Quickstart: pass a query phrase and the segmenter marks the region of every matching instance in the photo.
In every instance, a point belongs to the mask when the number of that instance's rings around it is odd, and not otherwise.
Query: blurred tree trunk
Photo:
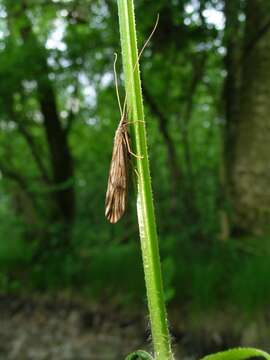
[[[29,51],[29,56],[33,57],[30,62],[38,65],[33,69],[34,79],[37,84],[37,95],[43,120],[44,129],[49,151],[51,172],[47,178],[50,178],[51,194],[48,203],[52,205],[48,209],[50,226],[52,224],[54,229],[59,229],[54,234],[58,240],[57,243],[60,247],[64,246],[70,241],[70,234],[75,215],[74,171],[72,154],[68,142],[68,131],[62,124],[58,111],[56,98],[52,82],[49,77],[49,69],[46,50],[39,42],[33,30],[31,22],[27,15],[27,1],[22,1],[20,6],[9,1],[6,1],[9,21],[9,26],[14,27],[19,33],[26,49]]]
[[[238,121],[239,111],[239,101],[241,74],[241,52],[242,48],[241,29],[239,18],[240,10],[240,2],[233,0],[225,0],[224,12],[226,20],[224,42],[227,50],[225,58],[225,66],[227,73],[227,75],[224,86],[224,109],[226,121],[225,123],[225,127],[222,127],[223,137],[223,142],[221,150],[222,156],[221,156],[219,177],[220,181],[219,213],[220,219],[220,239],[223,241],[229,237],[231,230],[231,220],[229,214],[229,207],[228,205],[231,199],[230,189],[232,184],[230,182],[232,178],[231,173],[232,165],[235,157],[234,155],[236,131],[236,126]]]
[[[269,125],[270,109],[270,20],[270,0],[247,0],[246,12],[245,44],[242,59],[242,77],[239,113],[234,102],[237,97],[234,93],[236,89],[236,80],[231,78],[238,73],[228,73],[227,98],[231,98],[227,111],[229,143],[232,151],[230,158],[231,162],[229,176],[231,184],[234,213],[233,225],[235,234],[254,234],[258,235],[269,233],[270,227],[270,192],[269,188],[270,174],[270,164],[269,160],[270,148],[270,129]],[[231,33],[231,47],[236,33]],[[227,58],[232,65],[235,57]]]
[[[73,167],[73,161],[68,143],[67,134],[60,121],[57,109],[56,100],[53,88],[49,78],[49,73],[46,60],[46,58],[41,57],[41,69],[43,73],[39,79],[37,79],[38,85],[38,95],[43,116],[46,135],[50,153],[53,178],[53,183],[55,187],[54,192],[58,213],[61,219],[68,224],[74,220],[75,212],[75,201],[73,181],[74,174]]]
[[[235,131],[238,119],[239,111],[239,94],[240,80],[241,58],[241,41],[239,15],[240,11],[239,2],[234,0],[225,0],[225,7],[226,25],[225,34],[225,43],[227,50],[225,61],[225,65],[227,72],[224,91],[225,95],[225,104],[226,126],[225,140],[226,154],[226,168],[230,174],[230,168],[231,162],[234,157],[233,155],[235,139]]]

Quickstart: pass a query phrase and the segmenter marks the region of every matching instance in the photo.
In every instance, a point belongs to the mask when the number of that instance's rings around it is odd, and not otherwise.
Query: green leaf
[[[254,348],[235,348],[237,349],[232,349],[214,354],[208,355],[202,358],[201,360],[242,360],[247,359],[254,356],[259,357],[263,357],[268,360],[270,360],[270,355],[267,353],[261,350]]]
[[[137,351],[132,353],[127,356],[125,360],[154,360],[154,359],[150,354],[145,351],[141,350],[139,350]]]

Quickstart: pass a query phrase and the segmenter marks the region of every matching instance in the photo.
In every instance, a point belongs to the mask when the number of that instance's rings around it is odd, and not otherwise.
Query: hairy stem
[[[137,171],[138,190],[137,209],[139,226],[146,287],[153,345],[156,360],[172,360],[173,356],[171,350],[170,338],[167,323],[160,263],[157,234],[152,193],[147,147],[146,132],[144,121],[144,116],[139,67],[137,63],[138,56],[135,25],[135,21],[133,0],[118,0],[118,7],[120,28],[121,42],[123,60],[125,79],[125,84],[129,114],[129,119],[132,123],[134,135],[133,138],[133,150],[139,156],[135,159]]]

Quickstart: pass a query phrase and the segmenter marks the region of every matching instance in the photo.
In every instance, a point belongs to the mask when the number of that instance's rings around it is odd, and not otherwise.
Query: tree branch
[[[187,92],[186,103],[184,108],[184,112],[182,118],[183,118],[182,135],[183,136],[184,152],[187,169],[190,186],[194,188],[192,185],[194,177],[193,178],[192,162],[190,149],[188,135],[188,126],[190,122],[192,114],[194,103],[194,97],[196,93],[197,88],[203,76],[205,68],[206,61],[208,56],[205,52],[201,57],[196,59],[193,63],[193,76],[190,83],[189,88]]]
[[[177,160],[177,155],[175,147],[173,140],[170,135],[168,127],[168,121],[166,117],[159,108],[157,104],[146,87],[143,80],[142,78],[142,88],[145,99],[151,111],[158,121],[159,128],[162,135],[167,148],[168,160],[169,165],[171,174],[172,182],[172,188],[173,192],[172,197],[173,201],[172,206],[173,211],[176,206],[179,192],[178,190],[180,182],[181,176],[181,172],[180,167]]]
[[[252,39],[251,40],[245,47],[243,57],[247,56],[255,47],[258,42],[270,29],[270,18],[258,31],[256,34],[256,36]]]
[[[70,110],[68,114],[66,127],[65,128],[64,130],[67,136],[70,132],[74,123],[76,112],[77,112],[75,108],[75,104],[74,104],[71,102],[70,106]],[[79,86],[78,78],[77,76],[77,80],[75,84],[74,96],[74,100],[76,100],[78,98]],[[72,98],[71,101],[73,100]]]
[[[37,147],[37,145],[32,135],[31,134],[23,124],[22,121],[14,121],[17,123],[19,132],[22,134],[25,139],[27,143],[31,153],[34,159],[42,177],[43,181],[48,184],[52,181],[51,180],[49,176],[46,168],[43,162]]]

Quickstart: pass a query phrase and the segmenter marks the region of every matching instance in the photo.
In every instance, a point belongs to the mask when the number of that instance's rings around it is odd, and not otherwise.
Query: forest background
[[[157,30],[140,61],[144,101],[145,105],[152,179],[167,303],[172,306],[182,306],[199,313],[224,308],[232,308],[243,314],[264,312],[270,301],[269,263],[270,257],[270,192],[269,188],[270,172],[270,121],[270,0],[205,0],[143,1],[135,0],[139,47],[143,46],[152,29],[158,13],[160,18]],[[64,293],[71,297],[80,296],[97,303],[106,299],[123,307],[145,307],[145,295],[133,187],[130,180],[128,209],[122,220],[113,226],[104,218],[104,200],[114,134],[120,117],[117,103],[113,73],[114,52],[121,54],[116,3],[109,0],[24,0],[20,1],[0,0],[0,293],[44,293],[49,294]],[[117,65],[120,82],[120,96],[124,99],[122,68],[120,59]]]

